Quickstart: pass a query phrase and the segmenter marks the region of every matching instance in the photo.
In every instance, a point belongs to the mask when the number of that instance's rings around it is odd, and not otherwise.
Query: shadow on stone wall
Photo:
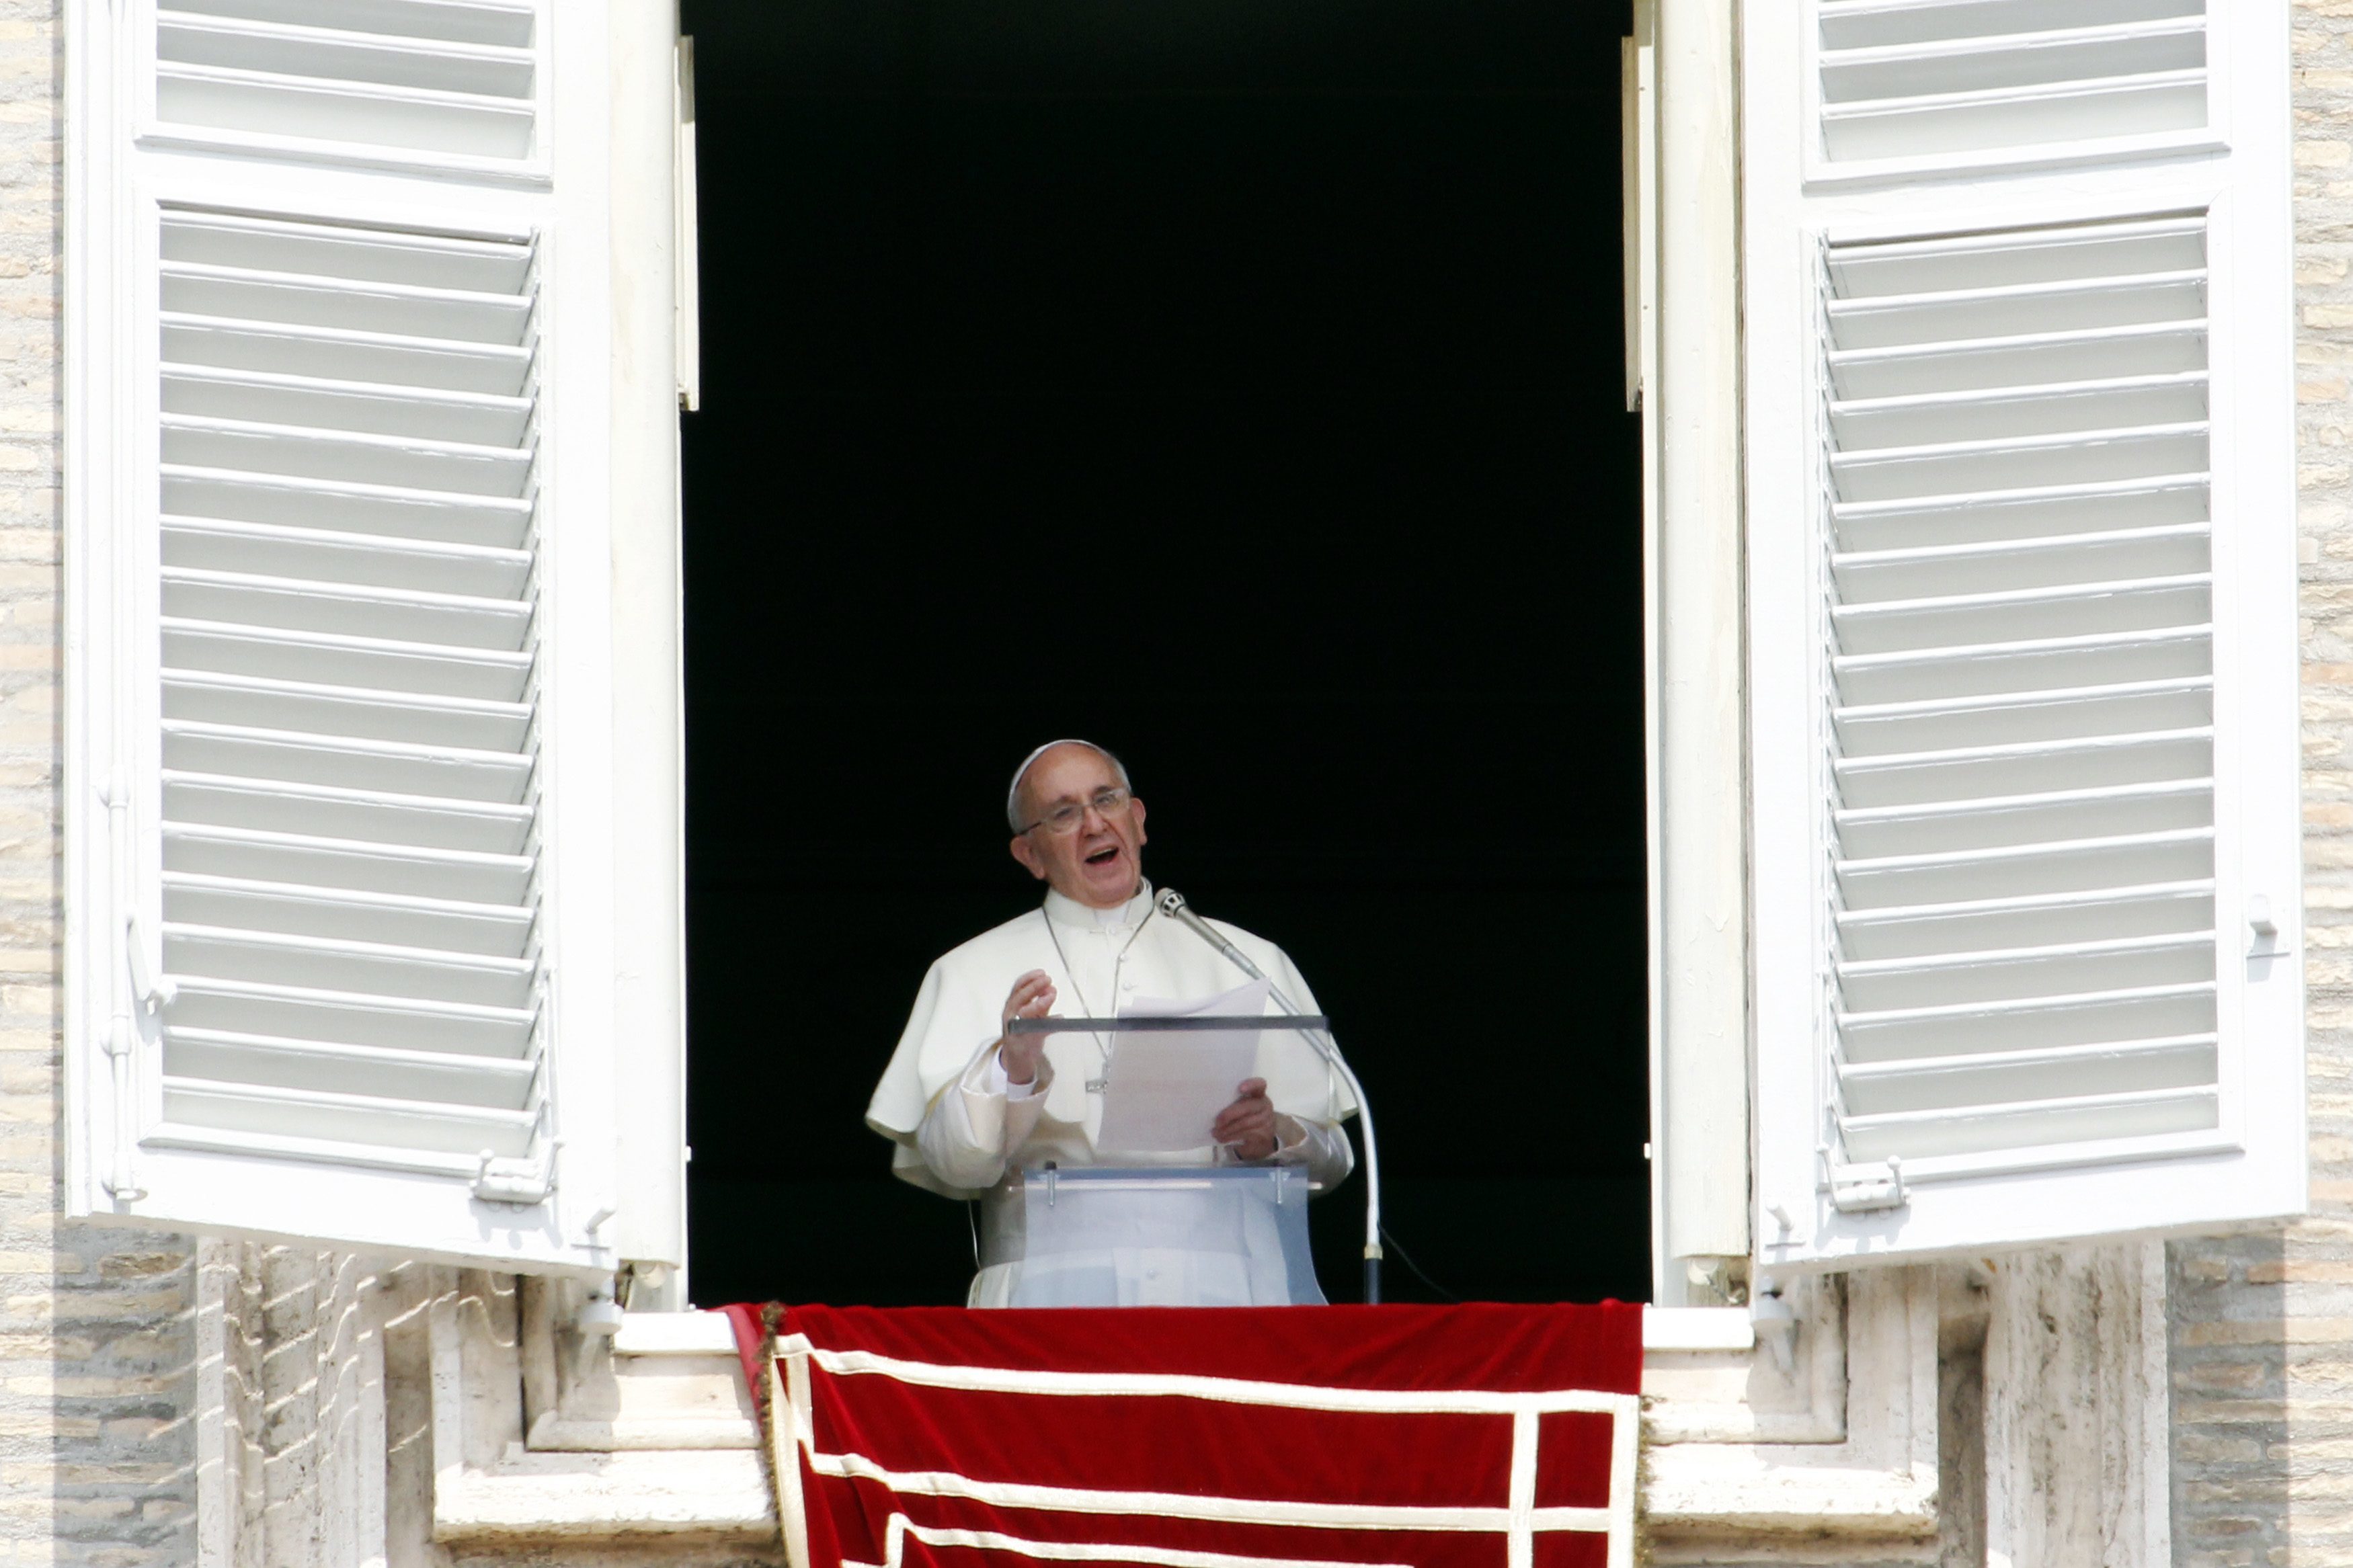
[[[2316,1380],[2334,1384],[2341,1369],[2341,1349],[2328,1350],[2325,1367],[2286,1342],[2286,1298],[2293,1269],[2288,1233],[2274,1231],[2184,1241],[2168,1246],[2174,1562],[2186,1568],[2289,1563],[2292,1447],[2287,1408],[2291,1390]],[[2296,1542],[2300,1554],[2320,1544],[2306,1538]]]
[[[50,1519],[55,1563],[124,1567],[195,1562],[195,1302],[193,1253],[185,1237],[69,1224],[56,1231],[47,1310],[51,1320]]]

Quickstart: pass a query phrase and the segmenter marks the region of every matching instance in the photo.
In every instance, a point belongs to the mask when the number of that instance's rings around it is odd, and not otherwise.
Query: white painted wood
[[[1967,168],[2051,166],[2212,145],[2214,45],[2203,0],[1810,0],[1805,63],[1807,111],[1813,123],[1806,173],[1815,182],[1900,180]]]
[[[232,148],[354,166],[466,173],[480,179],[533,181],[547,173],[553,82],[546,43],[554,8],[543,0],[131,0],[124,42],[139,52],[141,132],[151,143]]]
[[[589,1226],[614,1204],[611,553],[607,539],[611,427],[607,82],[600,4],[565,7],[565,47],[539,0],[141,0],[74,11],[67,309],[78,338],[69,399],[68,1004],[70,1209],[104,1217],[554,1268],[608,1271],[617,1258]]]
[[[684,36],[677,40],[675,216],[677,380],[680,408],[691,412],[701,408],[701,368],[698,142],[693,39]]]
[[[609,568],[612,638],[608,723],[634,739],[614,755],[613,812],[629,828],[611,838],[614,909],[613,1031],[624,1048],[614,1058],[620,1190],[629,1197],[615,1219],[612,1243],[625,1258],[671,1266],[658,1293],[666,1306],[685,1304],[685,987],[682,639],[681,614],[677,350],[675,7],[669,0],[611,0],[612,58],[611,315],[623,327],[612,339],[608,483],[614,524]]]
[[[1744,30],[1749,664],[1753,752],[1759,1260],[1778,1268],[2201,1226],[2297,1211],[2304,1203],[2300,981],[2292,956],[2298,879],[2284,18],[2268,7],[2211,8],[2195,1],[1815,0],[1804,6],[1749,5]],[[1965,146],[1937,138],[1852,158],[1816,131],[1833,108],[1946,95],[2010,129]],[[2139,86],[2173,69],[2170,51],[2196,54],[2197,115],[2153,126]],[[2056,60],[2084,66],[2082,103],[2061,111],[2035,95]],[[2269,935],[2249,926],[2256,900],[2280,911]]]
[[[1655,392],[1657,491],[1651,551],[1655,581],[1653,689],[1658,993],[1653,1009],[1661,1031],[1654,1079],[1659,1304],[1684,1302],[1688,1259],[1748,1253],[1747,952],[1740,657],[1740,440],[1734,16],[1732,0],[1660,0],[1656,7],[1658,339]]]

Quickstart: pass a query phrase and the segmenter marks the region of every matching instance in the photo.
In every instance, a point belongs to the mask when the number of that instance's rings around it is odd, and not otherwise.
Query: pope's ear
[[[1017,835],[1011,839],[1009,849],[1013,858],[1037,879],[1046,880],[1047,871],[1027,835]]]
[[[1146,815],[1145,805],[1139,799],[1132,799],[1131,805],[1132,817],[1137,831],[1137,842],[1140,846],[1147,841],[1144,831]]]

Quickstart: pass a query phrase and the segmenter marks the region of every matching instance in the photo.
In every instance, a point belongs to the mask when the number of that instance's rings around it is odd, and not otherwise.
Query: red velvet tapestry
[[[1626,1568],[1631,1564],[1641,1308],[1605,1305],[1006,1310],[730,1307],[749,1383],[766,1416],[786,1543],[794,1568],[1022,1568],[1039,1562],[1140,1563],[1157,1568]]]

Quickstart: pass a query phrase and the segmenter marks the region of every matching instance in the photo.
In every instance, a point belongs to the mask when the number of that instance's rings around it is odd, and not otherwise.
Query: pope
[[[1026,1170],[1094,1164],[1113,1036],[1083,1032],[1008,1035],[1011,1020],[1050,1016],[1120,1016],[1142,998],[1193,1000],[1228,993],[1248,978],[1213,947],[1157,911],[1141,861],[1147,812],[1117,757],[1089,742],[1064,739],[1039,748],[1016,770],[1007,800],[1011,857],[1049,889],[1040,906],[979,935],[936,960],[925,976],[905,1030],[868,1107],[867,1123],[893,1142],[893,1172],[920,1187],[1000,1209]],[[1121,1165],[1277,1163],[1298,1166],[1323,1191],[1335,1186],[1353,1170],[1353,1151],[1341,1123],[1357,1109],[1345,1086],[1311,1045],[1295,1034],[1270,1030],[1261,1036],[1256,1066],[1194,1151],[1117,1157]],[[1313,994],[1280,947],[1224,922],[1211,922],[1302,1009],[1318,1011]],[[1223,1300],[1212,1258],[1160,1258],[1152,1277],[1181,1277],[1148,1299]],[[975,1306],[1009,1304],[1018,1261],[995,1261],[981,1270],[967,1299]]]

